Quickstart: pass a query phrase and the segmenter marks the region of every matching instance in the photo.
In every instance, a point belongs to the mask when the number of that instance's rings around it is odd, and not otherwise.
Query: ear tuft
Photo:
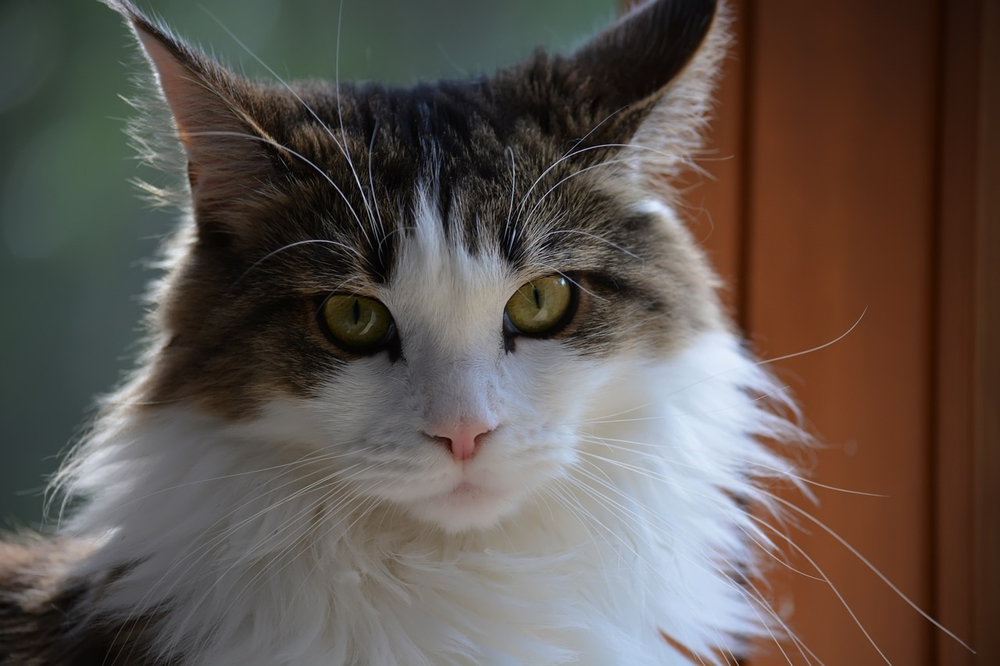
[[[188,46],[163,26],[149,18],[127,0],[105,0],[106,4],[125,18],[152,67],[157,86],[169,109],[187,160],[188,179],[196,209],[215,203],[224,203],[234,183],[262,173],[269,165],[267,145],[276,143],[251,113],[254,85]]]

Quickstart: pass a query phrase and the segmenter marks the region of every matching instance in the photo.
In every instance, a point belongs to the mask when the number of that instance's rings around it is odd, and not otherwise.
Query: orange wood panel
[[[855,547],[923,609],[933,604],[931,502],[933,305],[939,9],[933,0],[846,0],[830,3],[772,0],[754,4],[748,87],[753,91],[750,111],[748,219],[747,324],[759,351],[768,357],[801,351],[838,338],[868,309],[857,329],[833,347],[779,364],[775,370],[797,391],[812,429],[826,446],[817,453],[816,480],[838,487],[887,495],[875,498],[818,490],[819,507],[798,503]],[[892,664],[930,664],[934,641],[932,627],[823,529],[803,518],[803,531],[789,530],[795,541],[822,569]],[[878,663],[879,655],[827,584],[779,569],[775,573],[777,604],[807,646],[825,663]],[[773,649],[753,663],[786,663]],[[812,566],[800,556],[792,562],[807,572]]]
[[[935,501],[934,523],[935,539],[935,609],[939,620],[966,641],[973,642],[974,593],[973,485],[975,384],[975,258],[977,165],[980,135],[979,110],[982,0],[953,0],[945,4],[940,98],[941,122],[939,138],[940,190],[937,239],[936,346],[936,387],[933,461]],[[974,663],[974,655],[941,632],[934,633],[937,663],[957,666]]]
[[[976,247],[977,274],[976,279],[976,392],[974,481],[976,510],[975,529],[975,646],[978,652],[976,664],[1000,664],[1000,481],[1000,339],[1000,0],[986,0],[984,6],[980,120],[981,126]]]

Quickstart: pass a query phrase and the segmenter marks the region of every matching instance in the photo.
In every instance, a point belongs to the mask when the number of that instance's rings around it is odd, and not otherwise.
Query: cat
[[[792,401],[750,353],[718,300],[719,281],[677,212],[677,194],[670,184],[697,156],[728,39],[726,10],[710,0],[655,0],[636,9],[568,55],[537,53],[527,61],[484,78],[393,88],[372,84],[251,82],[187,45],[125,0],[105,0],[126,19],[148,60],[167,123],[139,125],[134,137],[148,159],[161,162],[178,144],[187,179],[175,193],[146,186],[155,197],[180,203],[184,220],[164,250],[164,277],[152,288],[148,347],[132,377],[115,393],[53,481],[69,515],[51,534],[10,536],[0,548],[0,665],[112,665],[673,664],[734,662],[748,655],[750,640],[790,635],[754,583],[774,540],[772,483],[799,483],[786,455],[760,441],[803,442]]]

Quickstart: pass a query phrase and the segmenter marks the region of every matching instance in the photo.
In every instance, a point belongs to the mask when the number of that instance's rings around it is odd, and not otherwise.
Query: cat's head
[[[384,499],[450,531],[491,526],[572,465],[581,431],[596,412],[622,408],[607,391],[646,359],[665,358],[720,322],[711,270],[672,210],[669,182],[696,150],[716,70],[725,45],[724,24],[711,0],[659,0],[636,10],[568,56],[542,55],[486,78],[397,89],[368,85],[252,83],[190,48],[121,0],[108,1],[128,19],[148,56],[186,156],[190,220],[172,248],[168,275],[157,291],[152,331],[158,341],[141,385],[144,405],[184,405],[237,424],[250,424],[293,455],[311,457],[363,497]]]

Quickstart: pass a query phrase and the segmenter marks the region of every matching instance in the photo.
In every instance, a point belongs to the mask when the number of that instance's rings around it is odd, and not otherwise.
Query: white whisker
[[[322,169],[311,160],[297,151],[280,143],[269,137],[259,136],[246,133],[222,131],[203,131],[192,133],[192,136],[210,137],[214,136],[218,137],[222,136],[237,137],[260,142],[273,147],[278,150],[287,153],[301,161],[312,169],[324,179],[337,193],[344,202],[353,217],[367,238],[367,234],[361,220],[347,196],[327,172]]]
[[[327,134],[341,152],[350,167],[359,191],[360,195],[369,215],[370,221],[374,221],[371,208],[352,161],[347,149],[340,103],[339,64],[340,21],[340,15],[338,15],[337,54],[335,88],[337,95],[337,105],[343,144],[339,141],[326,123],[322,120],[311,106],[305,102],[296,90],[280,76],[215,16],[206,9],[202,8],[227,34],[233,40],[285,88],[302,106]],[[352,207],[352,212],[357,220],[362,232],[370,244],[371,240],[366,230]],[[341,2],[340,8],[342,13],[343,2]],[[343,196],[342,192],[337,188],[338,192]]]
[[[548,232],[542,237],[540,243],[552,236],[566,234],[574,234],[592,238],[598,241],[606,244],[639,261],[644,261],[640,256],[617,244],[609,240],[583,230],[573,229],[555,229]]]
[[[235,281],[230,289],[230,292],[237,287],[248,274],[270,259],[279,254],[294,248],[309,245],[318,245],[322,246],[335,247],[346,250],[354,254],[367,264],[367,259],[353,248],[343,243],[336,241],[324,239],[307,239],[286,244],[270,252],[256,261],[242,273],[240,277]]]
[[[930,623],[970,652],[975,653],[969,645],[922,609],[880,570],[834,530],[821,521],[788,500],[772,494],[771,499],[815,525],[832,537],[860,561],[903,601]],[[814,562],[800,549],[795,549],[815,566]]]

